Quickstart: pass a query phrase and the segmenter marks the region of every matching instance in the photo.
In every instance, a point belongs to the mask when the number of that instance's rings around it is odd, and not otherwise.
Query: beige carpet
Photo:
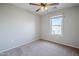
[[[36,41],[26,45],[18,47],[14,49],[4,52],[2,55],[9,56],[75,56],[79,55],[79,51],[75,49],[61,45],[60,45],[46,41],[42,40],[37,40],[39,41]]]

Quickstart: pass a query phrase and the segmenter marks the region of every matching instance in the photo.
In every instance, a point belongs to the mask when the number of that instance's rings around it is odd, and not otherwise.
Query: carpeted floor
[[[79,55],[79,51],[75,49],[65,46],[53,43],[46,41],[42,40],[38,40],[29,44],[18,47],[10,50],[3,53],[2,55],[9,56],[78,56]]]

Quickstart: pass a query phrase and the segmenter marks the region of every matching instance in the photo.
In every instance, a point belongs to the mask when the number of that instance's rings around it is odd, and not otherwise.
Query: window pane
[[[52,26],[52,34],[62,34],[61,30],[61,26]]]
[[[56,16],[52,18],[52,34],[57,35],[62,35],[61,27],[62,25],[62,20],[63,20],[62,16]]]
[[[53,18],[52,21],[52,25],[62,25],[62,17],[55,17],[57,18]]]

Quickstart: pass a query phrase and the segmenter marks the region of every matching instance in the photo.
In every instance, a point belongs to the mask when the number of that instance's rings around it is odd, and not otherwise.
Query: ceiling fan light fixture
[[[49,8],[47,7],[43,8],[46,10]]]
[[[47,7],[41,7],[41,11],[44,11],[48,9]]]
[[[44,7],[41,7],[41,11],[44,11]]]
[[[41,11],[45,11],[49,9],[48,8],[52,6],[55,7],[60,4],[58,3],[40,3],[38,4],[34,3],[30,3],[30,5],[40,6],[39,7],[36,11],[37,12],[41,10]]]

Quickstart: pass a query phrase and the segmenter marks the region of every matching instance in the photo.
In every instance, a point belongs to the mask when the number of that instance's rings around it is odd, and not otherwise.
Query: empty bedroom
[[[0,56],[79,56],[79,4],[77,3],[0,3]]]

